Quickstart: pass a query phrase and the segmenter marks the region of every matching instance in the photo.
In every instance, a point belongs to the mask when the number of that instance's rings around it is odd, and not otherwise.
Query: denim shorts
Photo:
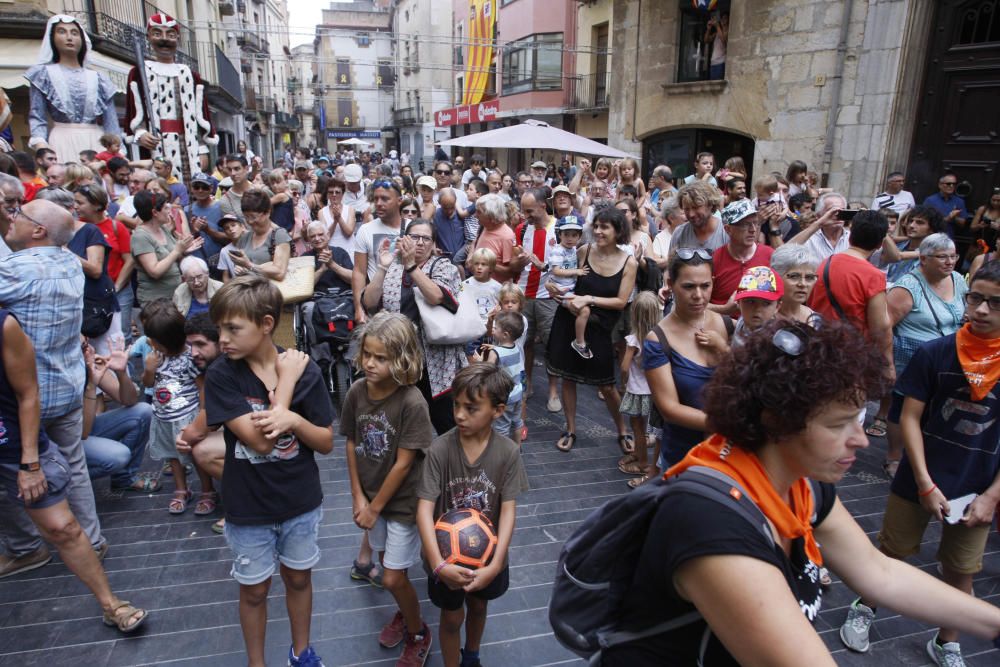
[[[521,410],[522,398],[514,402],[508,402],[504,411],[496,420],[493,426],[494,430],[499,434],[509,437],[511,433],[517,433],[523,426],[523,420],[521,416]]]
[[[368,532],[369,544],[375,552],[383,553],[382,563],[384,568],[390,570],[406,570],[413,565],[421,562],[421,539],[416,524],[405,524],[379,516],[374,525]]]
[[[46,479],[48,489],[46,495],[28,507],[22,499],[18,497],[19,489],[17,480],[20,465],[16,463],[0,463],[0,483],[10,501],[21,507],[27,507],[31,509],[42,509],[53,506],[66,498],[66,493],[71,477],[68,463],[63,456],[54,442],[50,442],[48,450],[43,454],[39,456],[39,462]]]
[[[320,558],[320,550],[318,546],[318,530],[322,515],[322,506],[280,523],[253,525],[239,525],[226,521],[225,536],[234,556],[231,574],[241,585],[254,585],[267,580],[273,575],[275,568],[275,557],[282,565],[294,570],[309,570],[317,564]]]

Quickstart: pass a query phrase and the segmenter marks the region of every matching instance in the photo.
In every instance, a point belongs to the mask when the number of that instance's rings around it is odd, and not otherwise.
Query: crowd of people
[[[578,391],[595,391],[615,429],[617,466],[629,488],[665,483],[693,467],[716,468],[767,518],[770,540],[727,510],[693,497],[672,497],[656,510],[620,614],[621,630],[636,630],[696,610],[700,631],[673,630],[608,647],[602,664],[641,665],[711,657],[710,664],[833,664],[824,645],[811,629],[832,574],[858,593],[839,634],[848,649],[865,653],[878,606],[885,605],[942,627],[925,648],[936,665],[962,666],[960,631],[994,639],[1000,632],[1000,611],[970,596],[1000,495],[996,382],[1000,377],[1000,190],[972,214],[955,191],[956,174],[942,173],[938,192],[917,205],[902,173],[891,173],[869,207],[822,186],[803,161],[752,179],[743,158],[697,154],[689,176],[676,184],[671,167],[621,159],[538,161],[509,174],[480,154],[444,156],[414,170],[408,155],[344,151],[328,156],[297,147],[270,169],[244,145],[210,165],[207,152],[176,143],[173,157],[132,118],[130,139],[152,154],[129,160],[108,117],[83,147],[59,108],[33,98],[34,152],[0,153],[0,480],[4,486],[0,578],[28,571],[51,561],[50,544],[101,604],[104,622],[128,634],[146,623],[149,612],[113,594],[100,563],[109,550],[96,508],[93,482],[105,477],[114,492],[153,493],[172,483],[165,511],[211,517],[232,550],[248,664],[264,665],[267,597],[277,558],[291,623],[290,665],[321,665],[310,643],[311,569],[318,563],[322,497],[316,461],[345,438],[354,521],[363,532],[349,576],[390,591],[399,609],[378,635],[382,647],[403,646],[399,666],[423,665],[433,642],[407,571],[423,563],[446,666],[477,667],[489,602],[506,592],[517,497],[529,487],[520,449],[528,439],[528,406],[563,415],[565,426],[553,446],[566,454],[576,446]],[[320,368],[304,351],[278,349],[273,338],[290,315],[282,296],[295,264],[311,265],[314,294],[348,294],[356,374],[337,421]],[[888,438],[884,467],[892,489],[875,550],[843,507],[834,488],[867,444],[866,435]],[[497,552],[491,564],[474,571],[442,559],[433,522],[454,507],[479,509],[497,527]],[[83,66],[84,35],[71,16],[50,22],[50,64],[34,74],[43,93],[62,73],[56,53]],[[932,518],[945,522],[938,554],[944,584],[905,565]],[[169,45],[170,19],[156,14],[149,30]],[[440,330],[460,326],[479,332],[458,341]],[[59,116],[50,138],[44,114]]]

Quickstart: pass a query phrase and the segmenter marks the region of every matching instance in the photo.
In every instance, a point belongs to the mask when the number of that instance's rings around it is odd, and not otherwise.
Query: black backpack
[[[348,290],[334,288],[314,295],[313,326],[317,343],[328,343],[332,346],[336,346],[349,343],[353,333],[355,324],[354,319],[355,311],[352,292]]]
[[[694,494],[723,504],[760,530],[772,546],[776,543],[766,517],[735,480],[720,471],[703,466],[692,466],[677,476],[644,484],[627,494],[611,500],[590,515],[564,545],[559,558],[549,609],[549,620],[556,638],[563,646],[584,658],[590,658],[590,665],[601,665],[601,651],[614,646],[656,635],[697,622],[702,616],[697,610],[643,629],[621,628],[618,623],[623,600],[631,587],[647,532],[661,502],[670,494],[680,492]],[[706,629],[701,645],[702,655],[707,648],[710,629]]]

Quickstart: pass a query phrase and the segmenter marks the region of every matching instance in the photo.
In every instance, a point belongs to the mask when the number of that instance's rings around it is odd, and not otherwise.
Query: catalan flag
[[[497,5],[496,0],[471,0],[468,36],[469,45],[467,52],[463,104],[477,104],[482,101],[486,89],[493,52]]]

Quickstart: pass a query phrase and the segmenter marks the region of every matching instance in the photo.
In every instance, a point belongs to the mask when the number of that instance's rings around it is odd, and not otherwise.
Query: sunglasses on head
[[[691,260],[696,256],[705,261],[712,261],[712,253],[705,249],[701,248],[689,248],[683,247],[676,249],[676,254],[679,259],[686,262]]]
[[[373,181],[373,189],[378,188],[390,188],[401,194],[401,190],[398,184],[393,181],[385,179],[380,180]]]

